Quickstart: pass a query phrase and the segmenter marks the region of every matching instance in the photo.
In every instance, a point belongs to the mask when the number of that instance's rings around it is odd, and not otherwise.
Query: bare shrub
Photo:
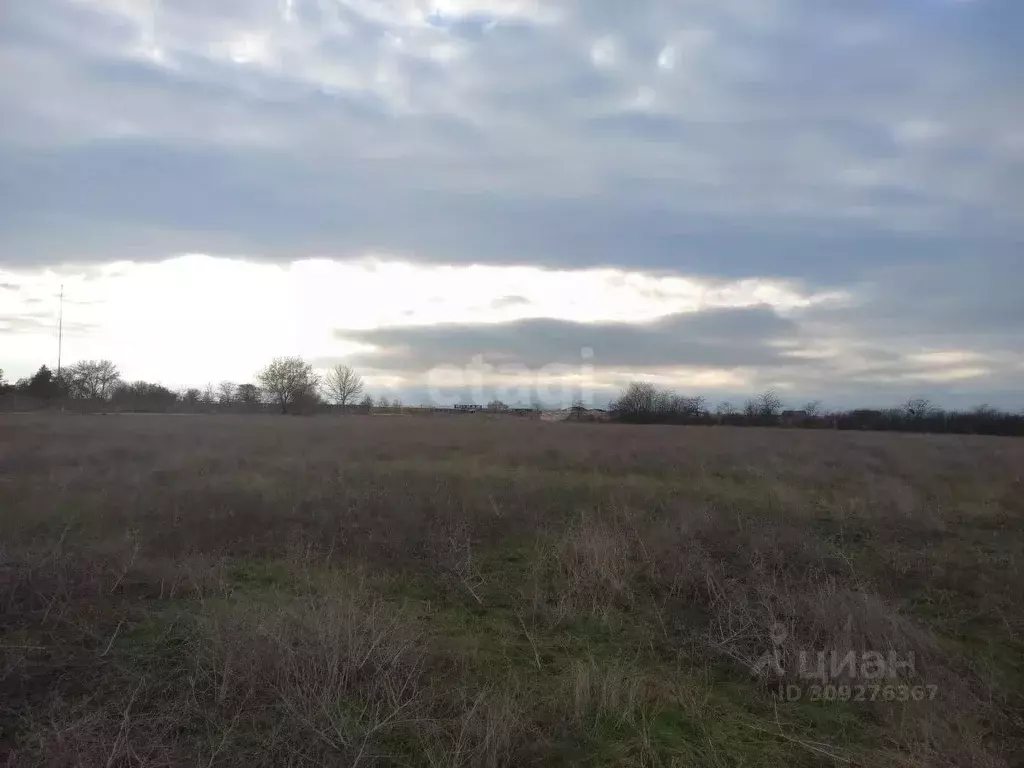
[[[544,573],[543,580],[553,586],[549,589],[534,588],[533,610],[548,621],[556,624],[583,616],[607,620],[609,609],[631,606],[635,601],[634,580],[639,568],[639,561],[634,544],[627,535],[607,522],[583,515],[564,531],[542,546],[539,561]]]
[[[451,727],[439,733],[436,742],[428,747],[425,756],[430,765],[440,768],[458,768],[473,766],[484,768],[502,768],[515,764],[516,755],[521,751],[523,740],[526,736],[527,711],[519,693],[507,690],[483,690],[474,694],[466,692],[465,698],[455,704],[455,714]]]
[[[431,705],[423,677],[427,658],[415,629],[396,614],[364,594],[355,593],[332,598],[293,598],[284,605],[243,607],[205,619],[200,628],[203,638],[193,680],[201,708],[220,713],[222,719],[234,711],[247,711],[248,728],[258,728],[260,720],[276,713],[284,732],[292,733],[292,749],[311,742],[317,745],[315,753],[323,759],[342,760],[351,765],[370,760],[381,745],[398,733],[417,734]]]

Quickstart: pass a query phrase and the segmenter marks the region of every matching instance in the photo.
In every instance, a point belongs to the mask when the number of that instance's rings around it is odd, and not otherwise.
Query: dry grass
[[[1016,765],[1024,751],[1024,484],[1024,442],[996,438],[540,423],[521,420],[126,416],[0,416],[0,751],[12,766],[342,765],[507,766],[532,765]],[[934,685],[935,700],[828,702],[779,699],[779,684],[810,684],[798,674],[801,652],[912,654],[915,662],[881,684]],[[750,667],[773,648],[785,670],[781,679],[755,676]],[[828,682],[853,686],[865,682],[845,668]]]

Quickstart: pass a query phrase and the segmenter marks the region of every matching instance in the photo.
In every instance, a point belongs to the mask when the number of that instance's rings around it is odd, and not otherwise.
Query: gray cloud
[[[53,314],[41,313],[24,313],[15,315],[0,315],[0,333],[57,333],[57,323]],[[95,330],[95,326],[85,323],[66,321],[64,325],[64,331],[68,334],[86,333]]]
[[[818,398],[833,406],[894,405],[918,395],[959,408],[983,402],[1014,409],[1022,406],[1018,384],[1024,374],[1024,318],[1016,301],[1019,280],[1010,273],[1000,288],[987,279],[964,283],[955,269],[920,264],[911,275],[888,273],[855,293],[855,306],[818,305],[780,315],[768,307],[717,309],[669,316],[652,323],[574,323],[541,318],[496,324],[452,324],[335,332],[338,337],[378,348],[345,360],[375,374],[413,381],[432,369],[444,366],[467,367],[479,360],[495,369],[541,371],[546,366],[591,367],[607,392],[634,376],[654,373],[671,377],[673,370],[684,369],[681,389],[694,390],[687,378],[695,371],[737,371],[748,383],[741,391],[711,384],[700,388],[711,399],[736,399],[772,386],[796,404]]]
[[[997,256],[977,259],[970,267],[949,263],[922,262],[875,269],[865,276],[869,279],[857,289],[855,303],[850,306],[817,306],[803,313],[802,321],[815,332],[847,334],[856,333],[859,337],[874,340],[894,340],[934,347],[936,343],[984,350],[995,346],[1024,355],[1024,272],[1020,267],[1020,256],[1008,251]]]
[[[508,295],[495,300],[491,304],[492,309],[502,309],[529,304],[529,300],[525,297],[517,295]]]
[[[530,319],[498,324],[449,324],[381,328],[372,330],[335,332],[339,338],[378,346],[378,351],[357,357],[354,362],[380,368],[401,368],[407,371],[423,371],[443,365],[466,366],[478,355],[488,364],[524,366],[532,370],[549,365],[592,365],[596,367],[642,367],[678,365],[721,368],[781,364],[789,361],[766,343],[795,337],[796,327],[766,306],[736,309],[712,309],[700,312],[673,315],[650,323],[581,323],[547,319]]]
[[[290,20],[276,0],[242,3],[66,4],[44,0],[8,9],[0,52],[3,73],[33,70],[35,79],[0,75],[0,189],[4,189],[0,246],[6,258],[22,264],[160,257],[186,250],[279,259],[389,251],[419,259],[579,266],[616,264],[721,274],[788,274],[825,280],[917,254],[995,251],[1021,233],[1015,203],[1021,188],[1020,101],[1010,46],[989,45],[996,10],[986,3],[914,13],[884,3],[703,1],[685,4],[648,0],[623,6],[610,0],[549,6],[551,18],[499,16],[478,1],[476,11],[412,22],[416,3],[373,4],[296,0]],[[966,25],[955,35],[930,16]],[[593,61],[595,43],[606,52]]]

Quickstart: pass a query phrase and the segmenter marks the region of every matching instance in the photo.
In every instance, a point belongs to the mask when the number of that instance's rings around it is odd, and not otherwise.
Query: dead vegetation
[[[23,417],[0,421],[0,747],[10,766],[361,765],[483,766],[556,765],[1014,765],[1024,751],[1023,444],[1011,439],[490,421],[421,423],[364,418],[164,417]],[[801,661],[819,652],[914,660],[876,684],[935,688],[934,698],[850,701],[787,700],[779,686],[820,683],[857,687],[863,675],[847,663],[817,682],[802,674]],[[766,651],[775,655],[765,674],[754,674]]]

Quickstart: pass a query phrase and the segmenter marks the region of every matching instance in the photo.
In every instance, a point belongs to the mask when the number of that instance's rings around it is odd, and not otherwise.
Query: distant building
[[[483,411],[484,407],[479,405],[471,404],[458,404],[454,406],[454,410],[462,412],[476,412]]]

